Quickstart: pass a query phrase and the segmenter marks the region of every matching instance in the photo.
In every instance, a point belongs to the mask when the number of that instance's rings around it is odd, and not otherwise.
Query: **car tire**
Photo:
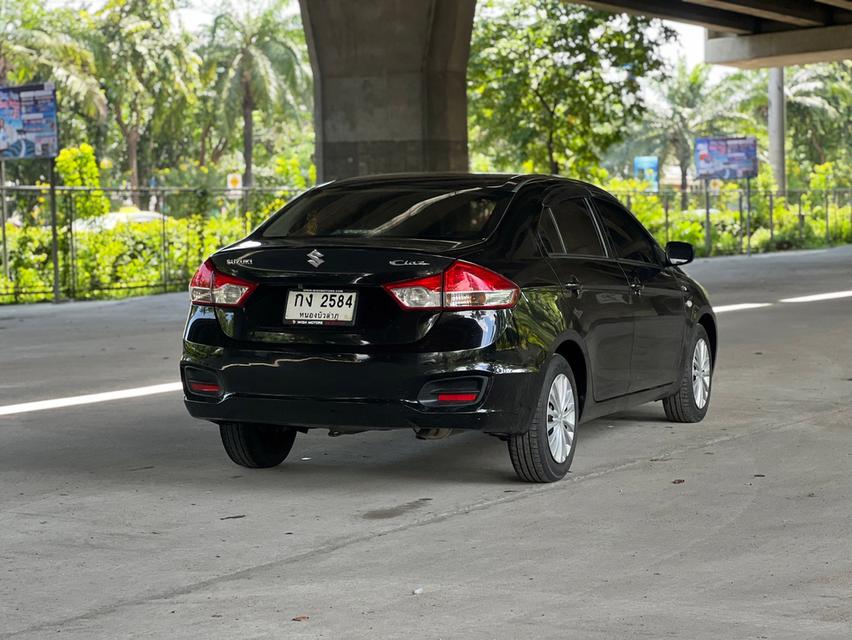
[[[295,429],[270,425],[239,423],[221,423],[220,428],[220,434],[225,450],[232,461],[241,466],[249,468],[269,468],[279,465],[288,455],[292,448],[296,434]]]
[[[703,420],[709,408],[710,398],[712,388],[713,356],[708,336],[704,327],[700,325],[696,326],[684,364],[678,391],[662,401],[666,417],[672,422],[687,423],[695,423]]]
[[[526,433],[511,435],[508,441],[510,457],[517,476],[523,481],[541,483],[555,482],[563,478],[569,470],[576,450],[576,427],[579,416],[579,406],[574,375],[569,363],[562,356],[554,355],[547,366],[542,387],[529,429]],[[560,389],[564,390],[561,394],[565,401],[559,401]]]

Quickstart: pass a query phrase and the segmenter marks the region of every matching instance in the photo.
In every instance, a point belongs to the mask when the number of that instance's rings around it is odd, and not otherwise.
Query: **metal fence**
[[[727,188],[716,192],[692,191],[685,193],[669,191],[656,194],[644,192],[614,192],[640,219],[662,244],[670,240],[683,240],[695,244],[697,256],[724,255],[815,247],[852,242],[852,189],[774,191]]]
[[[48,186],[13,186],[0,189],[0,198],[5,206],[5,218],[0,249],[0,304],[49,300],[107,298],[182,290],[200,263],[215,250],[246,235],[251,229],[286,202],[295,193],[289,188],[260,188],[233,190],[158,188],[134,190],[57,187],[53,193]]]
[[[0,304],[69,299],[113,298],[184,289],[198,265],[217,248],[241,238],[295,194],[291,188],[257,188],[234,191],[184,188],[156,188],[135,190],[58,187],[52,193],[48,186],[0,186],[0,199],[5,209],[0,258]],[[852,241],[852,190],[767,192],[724,189],[717,193],[689,192],[615,192],[662,244],[670,240],[691,241],[699,255],[715,255],[814,247]]]

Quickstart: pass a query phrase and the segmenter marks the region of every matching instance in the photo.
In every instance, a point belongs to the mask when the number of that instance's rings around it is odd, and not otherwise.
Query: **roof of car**
[[[538,174],[480,173],[444,172],[442,173],[401,173],[369,175],[335,180],[320,186],[326,188],[349,187],[402,186],[428,186],[437,188],[494,187],[504,186],[516,190],[533,183],[544,183],[550,186],[564,186],[567,192],[575,191],[577,196],[589,196],[593,195],[613,198],[613,196],[597,186],[581,181],[552,175]]]

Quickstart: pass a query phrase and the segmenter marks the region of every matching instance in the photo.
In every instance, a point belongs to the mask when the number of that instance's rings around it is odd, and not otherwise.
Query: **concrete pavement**
[[[178,393],[0,417],[0,638],[42,638],[60,632],[70,638],[518,638],[848,638],[852,622],[852,407],[852,298],[806,303],[777,303],[788,297],[852,289],[852,246],[832,250],[698,261],[688,269],[707,286],[715,306],[760,301],[773,306],[719,314],[721,349],[710,414],[701,425],[670,425],[658,403],[582,426],[572,475],[556,485],[532,486],[516,482],[503,443],[474,433],[434,442],[416,441],[409,432],[363,434],[332,439],[318,432],[299,437],[289,461],[275,470],[252,471],[233,466],[222,452],[215,427],[186,417]],[[116,302],[0,308],[0,405],[174,381],[186,300],[182,294]]]

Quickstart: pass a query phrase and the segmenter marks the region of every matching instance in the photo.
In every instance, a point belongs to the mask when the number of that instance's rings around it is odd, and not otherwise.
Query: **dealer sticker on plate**
[[[329,325],[348,325],[353,324],[358,292],[335,290],[326,290],[304,289],[302,290],[292,290],[288,292],[284,318],[284,324]]]

